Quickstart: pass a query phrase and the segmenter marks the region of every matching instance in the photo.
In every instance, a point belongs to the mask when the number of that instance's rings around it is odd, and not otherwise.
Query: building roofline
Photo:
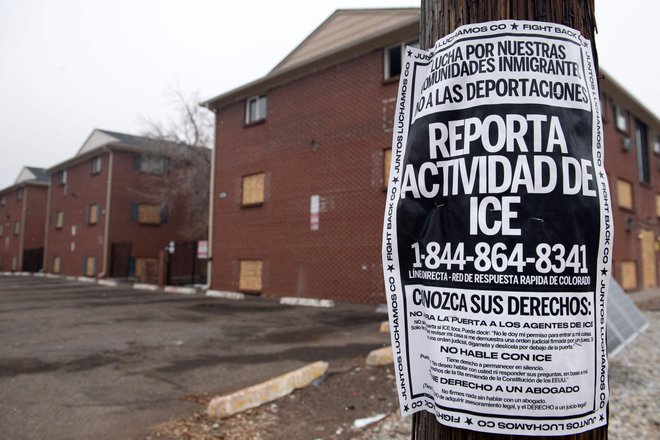
[[[25,181],[13,184],[4,188],[0,189],[0,195],[4,195],[22,187],[32,186],[41,187],[47,187],[51,184],[49,182],[37,181],[34,180],[30,181]]]
[[[602,76],[600,90],[602,92],[608,92],[613,98],[618,99],[620,104],[632,111],[633,114],[647,124],[656,132],[660,131],[660,118],[656,115],[633,95],[620,83],[604,69],[601,66],[599,69]]]
[[[419,32],[419,18],[412,18],[401,23],[384,28],[377,33],[365,38],[353,41],[332,51],[313,57],[284,69],[276,71],[277,66],[268,74],[261,78],[200,103],[204,107],[216,109],[261,93],[309,74],[354,58],[373,50],[418,36]],[[368,8],[363,10],[338,10],[312,33],[312,35],[331,18],[341,11],[357,12],[370,11]],[[416,10],[416,8],[402,8],[399,10]],[[278,67],[288,58],[288,54],[278,65]]]

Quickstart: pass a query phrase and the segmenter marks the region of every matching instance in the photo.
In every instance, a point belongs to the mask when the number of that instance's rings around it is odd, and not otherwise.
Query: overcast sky
[[[167,91],[177,87],[185,92],[198,91],[202,99],[207,99],[263,76],[338,8],[419,6],[419,1],[389,0],[263,0],[241,1],[189,0],[0,0],[0,189],[11,185],[24,165],[48,168],[73,156],[95,127],[137,135],[145,130],[143,118],[167,120],[174,111]],[[595,0],[599,32],[596,40],[602,67],[656,115],[660,115],[660,58],[658,54],[657,19],[660,15],[660,2],[644,0]]]

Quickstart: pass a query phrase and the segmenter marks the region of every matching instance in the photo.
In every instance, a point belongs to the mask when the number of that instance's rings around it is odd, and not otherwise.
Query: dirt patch
[[[326,439],[352,439],[361,434],[365,428],[353,428],[354,421],[380,415],[388,415],[396,410],[396,392],[392,367],[372,367],[364,366],[363,357],[354,362],[354,366],[344,371],[333,372],[314,384],[276,401],[231,417],[220,420],[206,416],[204,407],[194,414],[184,419],[165,423],[154,428],[144,440],[238,440],[248,439],[257,440]],[[206,398],[197,400],[201,404],[206,404]]]

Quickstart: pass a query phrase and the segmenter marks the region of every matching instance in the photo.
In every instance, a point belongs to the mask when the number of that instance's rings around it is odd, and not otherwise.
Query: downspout
[[[27,212],[28,192],[27,185],[23,185],[22,211],[21,216],[21,221],[19,239],[18,269],[22,272],[24,268],[23,264],[24,244],[26,219]]]
[[[211,285],[212,271],[213,247],[213,228],[214,206],[214,195],[215,191],[214,187],[215,175],[216,153],[217,146],[216,141],[217,131],[216,129],[213,143],[212,154],[212,161],[210,169],[209,207],[208,236],[207,272],[207,281],[204,287],[205,291],[209,289]],[[217,112],[213,111],[216,116],[216,125],[217,123]]]
[[[104,221],[103,257],[102,272],[96,276],[98,278],[103,278],[107,276],[108,257],[109,249],[109,234],[111,198],[112,185],[113,167],[113,151],[106,146],[104,148],[109,154],[109,161],[107,177],[107,184],[106,197]]]
[[[44,247],[43,260],[42,264],[44,273],[49,271],[48,258],[48,249],[50,218],[51,201],[52,193],[52,176],[49,175],[48,195],[47,196],[46,216],[44,236]]]

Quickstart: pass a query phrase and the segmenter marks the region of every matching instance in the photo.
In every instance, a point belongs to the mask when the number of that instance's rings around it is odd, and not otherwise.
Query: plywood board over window
[[[161,224],[161,207],[158,205],[150,205],[140,204],[138,207],[138,223],[143,224]]]
[[[265,173],[252,174],[254,175],[243,176],[242,181],[242,206],[254,206],[263,204],[265,197]]]
[[[52,272],[55,273],[60,273],[61,269],[61,257],[57,256],[58,257],[53,257],[52,264]]]
[[[239,290],[250,292],[261,292],[263,284],[262,279],[263,262],[260,260],[241,260],[239,267]]]
[[[388,185],[390,173],[391,158],[392,150],[391,148],[384,150],[383,159],[383,185],[386,186]]]
[[[626,209],[633,210],[634,206],[633,199],[633,189],[631,183],[621,179],[617,179],[617,194],[618,204],[620,208]]]
[[[158,271],[158,258],[144,258],[138,257],[135,261],[135,276],[142,282],[151,283],[157,281]]]
[[[621,285],[624,289],[629,290],[633,290],[638,288],[637,265],[635,261],[623,261],[620,263],[621,277]]]
[[[96,275],[96,257],[87,256],[86,258],[85,256],[84,268],[84,272],[85,276],[90,277],[92,277]]]

